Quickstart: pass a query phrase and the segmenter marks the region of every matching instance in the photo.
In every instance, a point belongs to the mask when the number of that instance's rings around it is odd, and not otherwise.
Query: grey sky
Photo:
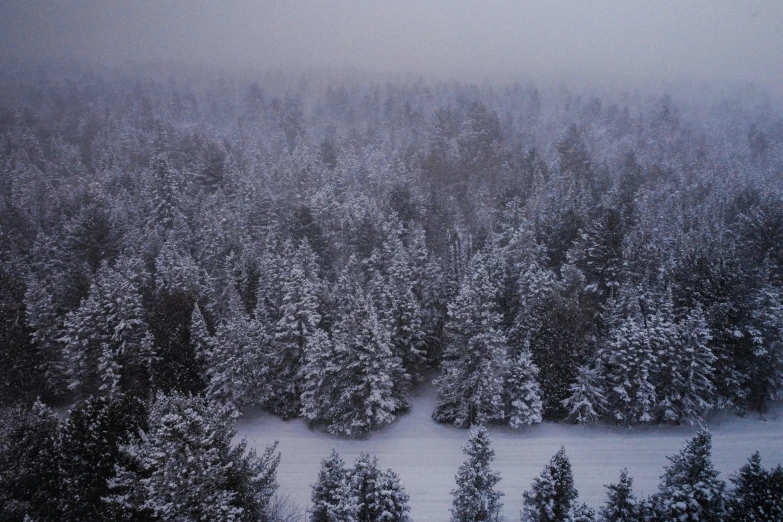
[[[326,1],[304,0],[48,0],[0,0],[0,56],[20,58],[76,58],[108,64],[172,59],[192,63],[219,63],[263,69],[289,64],[299,67],[334,66],[451,77],[502,76],[590,76],[610,81],[653,77],[666,80],[683,78],[744,80],[755,81],[778,93],[783,92],[783,0],[725,0],[679,1],[653,0],[529,1],[363,0]]]

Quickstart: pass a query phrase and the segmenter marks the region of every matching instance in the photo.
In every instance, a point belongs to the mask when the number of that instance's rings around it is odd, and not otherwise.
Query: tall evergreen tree
[[[378,319],[372,303],[360,293],[353,305],[343,311],[342,319],[333,327],[334,381],[326,383],[326,392],[331,401],[322,417],[328,422],[330,432],[354,436],[382,427],[392,422],[401,406],[395,398],[393,376],[399,371],[400,361],[393,355],[388,333]]]
[[[764,411],[770,401],[783,399],[783,292],[779,287],[766,283],[756,290],[751,299],[753,309],[751,333],[753,344],[753,357],[747,383],[748,393],[748,399],[751,409],[759,411]],[[769,275],[762,278],[768,280]]]
[[[58,421],[54,412],[37,400],[30,409],[19,406],[6,413],[4,421],[0,425],[0,519],[10,521],[37,520],[50,521],[59,520],[60,515],[59,502],[61,495],[61,475],[59,469],[59,460]]]
[[[511,361],[505,377],[504,388],[503,392],[505,397],[506,409],[505,417],[512,428],[518,428],[525,425],[540,423],[542,419],[542,411],[541,390],[537,379],[538,375],[538,369],[532,361],[532,358],[528,350],[521,350]]]
[[[726,520],[733,522],[746,522],[768,520],[783,520],[783,469],[779,466],[773,470],[767,470],[762,467],[760,454],[756,451],[744,466],[730,479],[735,488],[730,492]]]
[[[249,521],[264,520],[265,511],[276,488],[275,476],[279,458],[274,449],[275,445],[268,447],[263,456],[259,458],[254,451],[247,452],[244,441],[232,447],[232,440],[235,434],[234,416],[230,409],[202,399],[175,394],[170,396],[158,395],[150,411],[148,432],[142,440],[123,447],[123,451],[131,463],[120,468],[116,477],[109,485],[117,492],[108,498],[116,510],[150,511],[157,519],[167,521],[202,520]]]
[[[295,251],[287,249],[290,259],[286,260],[287,270],[281,276],[281,283],[282,300],[280,304],[280,318],[275,325],[271,356],[272,394],[269,405],[272,410],[285,418],[291,418],[300,415],[303,380],[302,370],[305,360],[305,352],[309,338],[315,334],[321,320],[318,298],[320,291],[321,283],[314,254],[305,238]]]
[[[349,475],[344,463],[337,450],[333,449],[328,457],[322,460],[317,482],[312,487],[311,501],[313,505],[310,517],[311,522],[355,522],[356,518],[357,504],[349,483]]]
[[[503,388],[506,365],[507,342],[501,326],[502,318],[496,306],[497,289],[492,280],[487,260],[482,254],[477,254],[470,263],[470,279],[464,282],[457,297],[449,306],[447,329],[448,342],[441,365],[442,375],[434,381],[438,387],[438,398],[433,416],[437,422],[446,422],[459,426],[468,426],[502,420],[504,415]]]
[[[608,522],[641,522],[642,520],[638,503],[632,491],[632,479],[628,475],[627,470],[623,469],[621,473],[619,483],[607,485],[607,499],[600,512],[601,520]]]
[[[104,499],[110,495],[108,484],[115,474],[115,466],[127,464],[127,460],[120,450],[120,446],[141,442],[141,432],[147,430],[147,413],[145,404],[133,396],[114,399],[102,397],[91,397],[72,408],[60,429],[60,461],[62,497],[60,507],[64,521],[103,520],[112,519],[114,514]]]
[[[657,332],[648,321],[638,304],[634,302],[631,314],[612,330],[608,346],[599,352],[605,370],[608,398],[611,414],[615,421],[629,424],[649,422],[653,421],[656,406],[655,373],[657,338]]]
[[[149,393],[152,387],[153,369],[156,357],[149,333],[137,285],[133,273],[139,266],[129,259],[127,264],[113,268],[104,264],[99,271],[88,296],[77,309],[67,315],[62,338],[69,358],[70,388],[84,395],[98,393],[110,396],[122,392],[144,395]]]
[[[706,431],[700,431],[691,440],[686,442],[678,454],[667,458],[672,462],[666,469],[654,499],[654,505],[657,516],[665,520],[700,521],[720,521],[724,515],[724,482],[718,478],[718,472],[714,470],[711,460],[711,434]]]
[[[523,492],[524,504],[522,516],[522,522],[557,522],[569,520],[578,494],[574,486],[570,462],[562,446],[541,473],[534,481],[531,490]]]
[[[579,368],[575,382],[570,387],[571,395],[562,402],[568,411],[568,420],[581,424],[596,422],[607,409],[607,401],[601,386],[601,367],[591,368],[588,364]]]
[[[503,520],[501,513],[502,504],[499,500],[503,494],[494,488],[500,480],[500,474],[490,469],[495,454],[490,445],[491,441],[486,430],[482,425],[471,430],[467,443],[462,449],[468,458],[459,468],[455,477],[457,485],[456,489],[452,491],[453,499],[451,511],[451,522],[499,522]]]

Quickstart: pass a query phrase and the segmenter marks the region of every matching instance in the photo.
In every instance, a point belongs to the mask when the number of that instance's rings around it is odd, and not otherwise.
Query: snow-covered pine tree
[[[500,475],[490,468],[495,454],[491,447],[491,441],[485,427],[479,426],[470,431],[467,443],[462,449],[468,458],[459,468],[455,477],[457,488],[451,492],[453,498],[451,512],[451,522],[499,522],[503,520],[501,513],[502,504],[499,500],[504,494],[494,488],[500,480]]]
[[[703,429],[685,443],[677,455],[668,457],[671,463],[665,470],[658,491],[653,498],[656,515],[663,520],[676,520],[685,522],[720,521],[725,514],[724,501],[724,482],[718,478],[718,472],[714,470],[711,460],[711,434]]]
[[[59,466],[59,456],[58,419],[53,410],[37,400],[30,409],[20,406],[10,409],[4,416],[4,422],[0,424],[0,519],[9,521],[36,520],[60,520],[59,501],[61,497],[61,483],[62,477]]]
[[[421,227],[416,227],[411,232],[409,251],[412,265],[412,286],[411,290],[417,301],[421,315],[421,324],[425,337],[424,351],[427,363],[431,364],[439,353],[441,346],[443,328],[446,318],[447,285],[443,284],[444,276],[441,267],[427,249],[425,233]]]
[[[212,349],[206,353],[207,398],[226,404],[236,410],[248,403],[248,391],[254,385],[253,374],[258,365],[256,344],[250,319],[246,313],[235,288],[231,285],[228,290],[228,311],[217,327]]]
[[[167,396],[159,393],[150,410],[148,430],[145,437],[122,448],[122,452],[130,460],[127,465],[118,467],[117,475],[109,484],[114,493],[107,499],[118,512],[133,511],[147,511],[157,519],[167,521],[197,520],[236,521],[249,522],[263,519],[265,510],[276,487],[275,476],[280,454],[275,453],[275,445],[268,447],[261,459],[253,451],[247,452],[245,441],[233,446],[235,416],[231,409],[198,397],[188,397],[178,394]]]
[[[631,424],[654,421],[654,410],[656,403],[656,392],[654,384],[655,361],[654,340],[638,302],[632,302],[630,315],[612,329],[607,346],[598,352],[605,371],[605,383],[610,413],[616,422]]]
[[[66,367],[62,344],[57,340],[62,329],[62,316],[58,315],[52,294],[49,290],[45,281],[31,275],[27,279],[27,283],[24,297],[25,321],[31,332],[31,339],[35,348],[41,354],[35,359],[42,361],[42,366],[38,369],[42,374],[48,396],[58,396],[64,393],[67,386]]]
[[[318,298],[322,284],[318,275],[318,267],[315,261],[315,256],[306,239],[303,239],[299,247],[293,252],[290,247],[286,249],[290,258],[287,262],[287,270],[280,275],[282,298],[279,309],[280,317],[274,328],[272,347],[270,356],[272,383],[272,389],[268,407],[274,412],[285,418],[294,418],[302,412],[301,397],[303,389],[303,381],[302,368],[305,363],[305,352],[309,339],[318,330],[321,319]]]
[[[137,398],[126,396],[118,399],[99,397],[91,397],[72,408],[60,428],[60,469],[62,476],[61,484],[62,492],[60,505],[62,521],[105,520],[115,519],[109,506],[104,500],[110,493],[108,482],[115,474],[115,466],[127,462],[120,450],[121,446],[141,441],[140,433],[147,430],[147,412],[145,404]]]
[[[506,407],[505,419],[512,428],[517,428],[527,425],[540,423],[542,419],[542,411],[541,390],[537,380],[538,374],[538,369],[532,361],[531,353],[524,349],[509,361],[510,364],[506,374],[503,391]]]
[[[783,399],[783,292],[780,287],[767,283],[756,290],[751,298],[752,308],[752,320],[753,324],[750,330],[753,343],[753,357],[747,383],[749,404],[752,410],[764,411],[769,401],[779,400]],[[763,278],[769,281],[769,275]]]
[[[301,415],[311,421],[323,421],[332,401],[332,393],[337,391],[335,386],[340,374],[340,369],[333,364],[333,359],[335,355],[335,347],[328,335],[322,330],[318,329],[308,341],[305,350],[305,360],[301,371],[303,383],[302,388],[302,394],[300,398],[302,406]]]
[[[433,416],[437,422],[446,422],[459,426],[468,426],[502,420],[504,415],[503,391],[507,344],[496,303],[497,292],[483,254],[477,253],[471,261],[469,272],[470,278],[464,281],[457,297],[449,306],[447,329],[448,344],[445,348],[441,365],[442,374],[434,381],[438,388],[438,398]]]
[[[585,364],[579,368],[575,382],[571,384],[570,389],[571,395],[562,402],[568,411],[568,420],[581,424],[596,422],[607,409],[607,401],[601,386],[602,379],[600,362],[594,367]]]
[[[381,471],[378,466],[377,457],[372,457],[367,453],[361,452],[348,474],[352,492],[356,498],[357,511],[356,512],[356,522],[375,522],[377,515],[372,508],[372,497],[377,487],[377,482]]]
[[[734,489],[730,492],[726,520],[730,522],[744,522],[774,520],[783,520],[783,469],[779,466],[773,470],[766,470],[761,465],[761,458],[759,452],[755,452],[748,461],[730,480],[734,485]]]
[[[607,499],[600,511],[601,520],[605,522],[641,522],[639,507],[638,503],[632,490],[632,478],[628,476],[627,470],[621,470],[619,483],[605,486],[607,490]]]
[[[211,353],[215,350],[215,338],[210,334],[204,317],[198,304],[195,304],[191,313],[190,332],[190,337],[189,342],[196,361],[195,362],[204,378],[206,375],[206,369],[207,361],[212,357]]]
[[[310,522],[355,522],[357,504],[349,483],[349,475],[344,463],[336,449],[332,449],[330,455],[322,460],[317,481],[312,487]]]
[[[153,376],[149,372],[154,365],[155,355],[149,342],[148,330],[137,284],[130,272],[137,269],[137,261],[127,260],[115,269],[104,264],[100,269],[87,297],[77,309],[67,315],[64,324],[64,333],[61,340],[65,345],[69,360],[70,388],[85,396],[92,393],[116,393],[120,391],[143,396],[151,390]]]
[[[577,505],[572,509],[572,513],[567,522],[594,522],[596,519],[596,513],[594,509],[590,507],[586,504],[582,503],[582,504]]]
[[[681,399],[680,412],[680,419],[692,424],[698,421],[704,411],[715,405],[716,399],[715,389],[712,383],[713,373],[713,365],[716,360],[709,346],[711,335],[700,307],[688,313],[678,326],[680,345],[680,355],[678,359],[682,364],[679,370],[681,377],[682,387],[679,394]]]
[[[370,510],[377,515],[374,522],[410,522],[409,513],[410,509],[409,502],[409,496],[402,485],[398,476],[394,471],[388,469],[381,472],[376,481],[376,487],[372,495],[370,503]]]
[[[373,304],[360,292],[353,296],[352,303],[342,309],[340,320],[333,327],[332,359],[329,363],[330,370],[325,373],[320,393],[331,399],[319,416],[328,425],[329,432],[352,436],[356,436],[382,427],[392,422],[401,405],[395,399],[393,376],[400,371],[400,361],[393,355],[388,333],[378,319]]]
[[[539,476],[534,481],[530,490],[523,493],[524,504],[522,516],[522,522],[560,522],[568,520],[572,513],[578,493],[574,486],[570,462],[562,446],[559,451],[555,454]]]

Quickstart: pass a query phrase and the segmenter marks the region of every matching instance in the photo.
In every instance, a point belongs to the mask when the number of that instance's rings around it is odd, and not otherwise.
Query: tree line
[[[667,95],[632,92],[578,93],[565,88],[515,84],[499,88],[409,80],[384,83],[359,75],[330,80],[317,76],[260,75],[257,81],[235,80],[215,71],[194,77],[185,70],[107,70],[76,66],[56,72],[3,71],[0,83],[0,403],[67,403],[91,397],[154,399],[158,393],[196,394],[238,410],[255,405],[285,418],[302,417],[332,433],[355,436],[386,426],[407,409],[410,389],[435,371],[438,399],[433,419],[460,426],[496,423],[519,427],[546,419],[588,422],[603,419],[624,424],[696,422],[711,407],[760,412],[783,395],[783,176],[783,118],[766,96],[750,88],[695,102]]]
[[[218,402],[176,394],[158,396],[150,405],[130,396],[119,398],[94,397],[76,404],[62,420],[44,403],[4,410],[0,425],[0,521],[77,521],[100,520],[157,521],[203,520],[208,521],[294,522],[301,519],[301,507],[288,503],[277,494],[277,469],[281,456],[273,442],[259,456],[242,441],[232,444],[236,414]],[[618,483],[607,485],[606,501],[599,511],[579,502],[569,460],[562,447],[523,494],[522,522],[650,522],[680,520],[771,521],[783,518],[783,468],[764,469],[757,451],[731,479],[734,488],[727,489],[711,462],[711,433],[701,430],[669,461],[656,494],[641,499],[633,493],[632,479],[624,469]],[[362,452],[350,469],[335,449],[323,460],[311,494],[312,503],[307,512],[310,522],[410,522],[410,498],[397,473],[379,468],[377,458]],[[503,521],[500,475],[490,468],[495,455],[485,426],[472,429],[463,451],[467,458],[456,472],[451,522]]]

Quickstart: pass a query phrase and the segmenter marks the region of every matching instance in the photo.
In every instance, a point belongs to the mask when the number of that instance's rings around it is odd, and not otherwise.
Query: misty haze
[[[783,521],[783,3],[776,1],[410,1],[0,0],[0,521],[553,522]]]

